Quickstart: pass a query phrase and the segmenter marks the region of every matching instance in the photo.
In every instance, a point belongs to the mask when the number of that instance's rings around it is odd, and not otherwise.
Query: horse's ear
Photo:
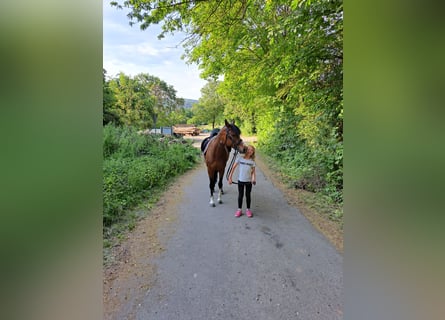
[[[225,126],[228,127],[229,125],[228,121],[225,119]]]

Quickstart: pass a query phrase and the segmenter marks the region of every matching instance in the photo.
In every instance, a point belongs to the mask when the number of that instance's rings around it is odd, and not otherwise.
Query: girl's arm
[[[255,185],[256,185],[256,174],[255,167],[252,168],[251,176],[252,184]]]
[[[238,163],[236,162],[235,162],[229,174],[228,183],[231,184],[232,184],[232,176],[234,172],[236,167],[237,167]]]

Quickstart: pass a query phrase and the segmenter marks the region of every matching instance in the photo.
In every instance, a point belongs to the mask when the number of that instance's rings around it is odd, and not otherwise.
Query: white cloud
[[[167,36],[161,40],[157,39],[157,36],[160,32],[160,26],[155,25],[146,30],[142,31],[135,25],[131,27],[128,23],[128,19],[125,11],[110,8],[107,4],[104,4],[103,41],[103,65],[107,72],[108,76],[116,76],[119,72],[123,72],[128,75],[133,76],[139,73],[148,73],[158,77],[170,85],[172,85],[177,92],[178,97],[194,99],[199,99],[200,95],[200,89],[207,83],[199,77],[199,71],[197,65],[187,65],[185,61],[180,58],[183,53],[183,48],[179,45],[182,39],[181,35],[171,36]]]
[[[103,30],[104,32],[112,34],[113,33],[119,33],[123,34],[128,32],[128,25],[126,26],[120,23],[116,23],[108,19],[107,19],[103,21]]]
[[[198,69],[184,64],[176,64],[169,61],[164,61],[164,63],[148,64],[139,64],[131,62],[114,59],[110,59],[106,61],[104,59],[104,67],[107,71],[108,76],[114,77],[121,72],[131,76],[141,73],[148,73],[158,77],[170,85],[172,85],[177,92],[178,97],[195,99],[199,99],[201,88],[205,85],[206,81],[200,79]]]
[[[116,50],[121,51],[127,55],[130,54],[137,54],[143,56],[159,56],[160,52],[162,51],[154,47],[148,43],[143,43],[139,44],[135,43],[137,44],[125,44],[119,45],[115,47]]]

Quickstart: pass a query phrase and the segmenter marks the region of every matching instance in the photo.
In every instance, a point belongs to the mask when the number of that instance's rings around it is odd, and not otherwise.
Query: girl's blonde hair
[[[254,160],[255,160],[255,147],[252,145],[248,145],[247,148],[251,148],[253,151],[252,156],[251,154],[251,159]]]

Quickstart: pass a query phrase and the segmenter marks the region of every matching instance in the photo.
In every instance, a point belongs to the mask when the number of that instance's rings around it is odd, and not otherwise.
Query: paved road
[[[137,310],[132,309],[131,318],[143,320],[182,320],[235,319],[239,320],[332,319],[343,319],[342,257],[335,249],[306,219],[297,209],[288,205],[279,190],[257,169],[257,184],[253,189],[252,197],[254,218],[235,218],[237,190],[235,185],[225,187],[224,203],[212,208],[208,206],[208,180],[204,163],[189,179],[189,186],[178,194],[177,209],[177,219],[168,231],[158,230],[164,250],[152,263],[156,265],[155,281],[140,300]],[[118,319],[126,318],[123,307]]]

